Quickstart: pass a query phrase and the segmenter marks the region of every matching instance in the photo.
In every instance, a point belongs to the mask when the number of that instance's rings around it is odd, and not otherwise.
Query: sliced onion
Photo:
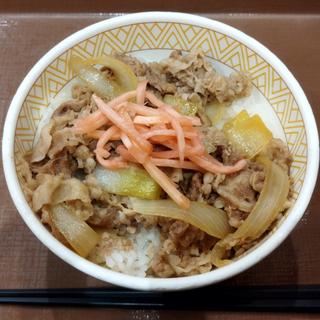
[[[78,57],[72,56],[69,61],[70,65],[74,72],[76,72],[82,80],[84,80],[90,89],[94,91],[98,96],[103,97],[113,98],[119,95],[124,92],[134,90],[138,87],[137,86],[138,82],[136,77],[130,67],[122,62],[114,58],[110,57],[102,57],[94,59],[90,59],[84,60]],[[100,64],[105,66],[112,70],[116,79],[115,81],[106,78],[103,73],[98,70],[92,66],[94,64]]]
[[[255,206],[249,215],[240,227],[236,231],[220,241],[216,244],[212,252],[213,256],[213,264],[218,267],[225,265],[231,262],[231,260],[223,259],[225,252],[233,247],[243,240],[248,239],[253,241],[258,238],[267,230],[270,225],[276,218],[283,208],[289,192],[289,177],[278,165],[266,158],[260,157],[256,161],[264,165],[266,177],[262,191]]]
[[[199,108],[199,103],[195,103],[191,101],[186,100],[178,96],[171,95],[167,94],[166,96],[165,94],[163,101],[167,104],[171,105],[180,113],[184,115],[191,116],[196,116],[196,114]]]
[[[103,56],[101,57],[88,59],[86,63],[93,64],[99,64],[111,69],[116,79],[116,81],[124,92],[127,91],[137,90],[138,80],[130,66],[115,58],[110,56]]]
[[[85,81],[88,87],[98,95],[102,97],[107,97],[111,99],[112,98],[119,95],[121,92],[120,87],[115,83],[109,80],[98,70],[92,66],[85,63],[85,61],[80,58],[76,57],[71,57],[70,62],[71,67],[78,75],[81,79]]]
[[[65,238],[74,250],[81,256],[86,257],[90,252],[97,244],[99,240],[99,235],[84,221],[70,212],[64,205],[60,204],[59,205],[53,206],[51,210],[51,218],[54,224],[59,231]]]
[[[220,103],[216,101],[210,103],[205,106],[205,112],[210,120],[211,121],[211,125],[215,127],[221,123],[228,113],[227,109],[228,105],[228,103]]]
[[[171,200],[143,200],[135,198],[131,198],[131,203],[135,212],[142,214],[156,216],[160,216],[184,221],[200,229],[210,235],[220,239],[227,235],[231,230],[228,221],[227,215],[224,211],[200,202],[190,202],[190,208],[186,210],[180,208],[176,203]]]

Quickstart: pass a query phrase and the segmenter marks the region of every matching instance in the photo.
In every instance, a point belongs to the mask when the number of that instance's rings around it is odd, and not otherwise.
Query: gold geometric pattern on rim
[[[144,23],[125,26],[103,32],[82,42],[70,49],[55,60],[41,75],[31,89],[23,104],[17,123],[15,141],[15,152],[24,153],[31,149],[36,129],[43,112],[51,100],[72,77],[72,73],[68,65],[68,60],[72,54],[78,55],[84,58],[96,57],[116,51],[125,52],[153,49],[178,49],[189,51],[194,48],[201,48],[208,57],[218,60],[237,71],[250,71],[254,84],[270,103],[277,115],[283,128],[289,148],[293,156],[292,173],[294,184],[294,197],[296,198],[303,184],[307,163],[307,145],[306,134],[301,114],[294,98],[287,86],[274,69],[256,53],[241,43],[221,33],[193,25],[163,22],[158,23]]]

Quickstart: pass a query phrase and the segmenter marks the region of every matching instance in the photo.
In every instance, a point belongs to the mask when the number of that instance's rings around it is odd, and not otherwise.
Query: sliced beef
[[[218,194],[229,202],[236,208],[242,211],[247,212],[251,211],[256,201],[256,194],[250,183],[250,179],[252,172],[248,169],[235,174],[227,176],[226,177],[223,183],[218,186],[217,191]]]
[[[158,91],[162,96],[166,94],[173,94],[177,93],[187,99],[191,99],[195,94],[201,97],[204,106],[208,101],[216,99],[220,102],[232,101],[238,98],[249,95],[251,88],[251,83],[249,75],[244,73],[233,73],[228,77],[218,74],[209,62],[205,60],[204,54],[200,49],[196,51],[183,55],[181,51],[172,51],[170,57],[159,62],[143,63],[139,61],[135,58],[124,54],[115,54],[117,58],[128,64],[139,78],[147,79],[150,86]]]
[[[293,159],[288,148],[284,142],[282,140],[273,138],[275,139],[271,140],[266,149],[266,153],[270,160],[275,162],[276,163],[284,170],[288,173]]]

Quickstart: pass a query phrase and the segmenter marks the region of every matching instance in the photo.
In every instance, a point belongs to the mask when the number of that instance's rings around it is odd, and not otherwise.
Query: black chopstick
[[[0,290],[0,303],[5,304],[11,304],[63,306],[94,306],[118,308],[145,309],[201,310],[258,311],[311,312],[320,312],[320,285],[286,286],[246,286],[228,287],[216,285],[194,290],[162,293],[158,292],[150,292],[129,290],[118,288],[52,289],[32,289],[10,290]]]

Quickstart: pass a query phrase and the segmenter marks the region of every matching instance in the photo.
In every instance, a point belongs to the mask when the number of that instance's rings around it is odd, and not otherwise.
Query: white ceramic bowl
[[[22,218],[39,240],[60,258],[81,271],[104,281],[130,288],[149,290],[176,290],[199,287],[221,281],[237,274],[250,267],[265,257],[283,241],[299,221],[307,206],[314,188],[317,176],[319,157],[318,133],[312,111],[303,91],[294,77],[282,62],[272,53],[260,43],[238,30],[222,23],[197,16],[179,13],[147,12],[118,17],[97,23],[81,30],[62,41],[41,58],[24,79],[17,91],[10,106],[4,127],[3,144],[3,155],[4,171],[11,196]],[[87,57],[109,53],[113,50],[128,52],[146,60],[158,59],[167,55],[170,50],[177,49],[188,51],[196,47],[201,47],[217,69],[221,72],[227,74],[234,70],[249,70],[253,79],[254,88],[252,97],[236,102],[232,109],[238,110],[245,106],[249,107],[249,111],[258,112],[276,136],[286,140],[294,158],[291,174],[294,180],[294,204],[283,220],[268,237],[247,254],[228,266],[200,275],[168,279],[140,278],[111,271],[85,260],[64,246],[52,236],[32,211],[26,201],[19,182],[19,172],[16,167],[15,152],[25,152],[31,148],[41,119],[48,117],[54,106],[49,102],[55,97],[63,97],[72,80],[72,75],[67,64],[68,59],[72,53]]]

